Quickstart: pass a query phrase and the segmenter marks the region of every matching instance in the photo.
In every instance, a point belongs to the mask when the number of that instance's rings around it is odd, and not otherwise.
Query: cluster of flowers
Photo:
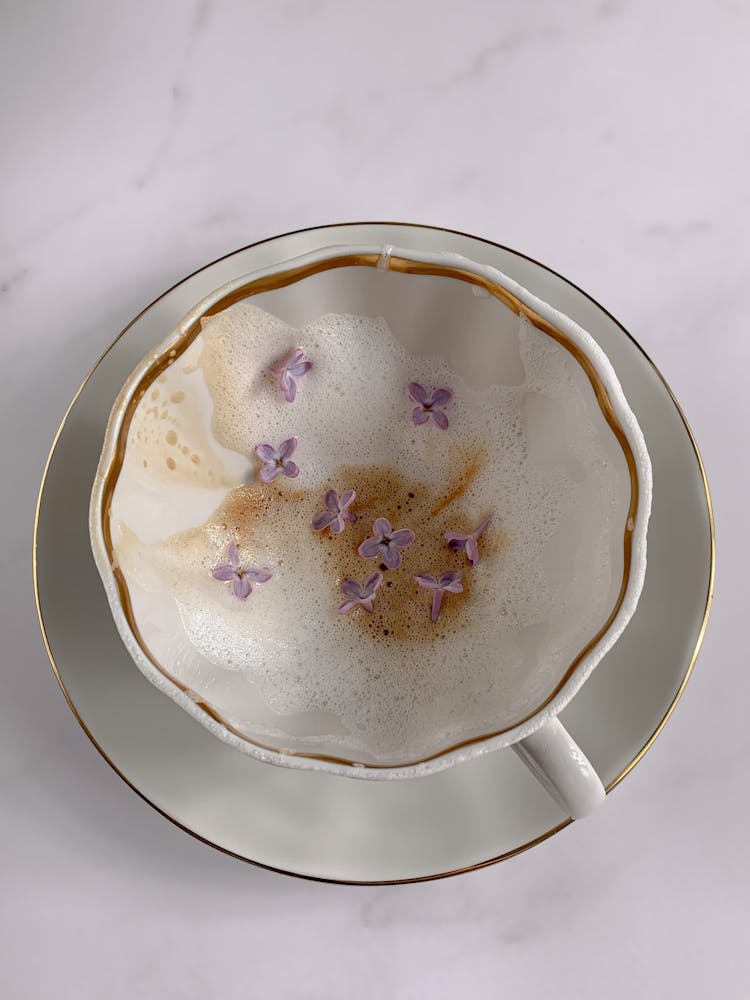
[[[388,569],[397,569],[402,563],[401,550],[415,543],[415,533],[409,528],[394,529],[387,518],[379,517],[374,522],[372,536],[361,543],[357,551],[363,559],[376,559]],[[430,395],[424,386],[416,382],[409,382],[408,393],[414,404],[411,420],[417,426],[432,422],[443,431],[450,425],[445,410],[453,396],[452,390],[445,387],[434,388]],[[231,582],[233,595],[244,602],[252,592],[252,584],[266,583],[272,577],[268,571],[242,565],[236,543],[231,542],[228,552],[228,562],[213,568],[212,575],[218,581]],[[290,459],[298,443],[296,437],[289,437],[276,448],[267,443],[260,443],[254,451],[262,463],[258,476],[263,483],[271,483],[279,476],[293,479],[299,475],[299,467]],[[323,510],[315,515],[311,522],[314,530],[321,531],[328,529],[334,534],[341,534],[348,523],[354,523],[358,517],[349,509],[357,497],[354,489],[339,493],[331,488],[323,496]],[[346,599],[339,609],[342,614],[359,607],[372,614],[376,593],[384,579],[383,572],[377,571],[368,577],[363,585],[351,578],[340,585]],[[296,379],[305,375],[313,365],[300,349],[295,349],[284,362],[270,367],[279,376],[278,385],[286,400],[291,403],[296,397]],[[461,573],[453,571],[444,573],[437,578],[429,574],[418,574],[414,578],[418,585],[432,593],[431,618],[437,621],[445,594],[462,592]],[[449,548],[465,550],[469,565],[475,566],[479,559],[478,541],[490,521],[488,517],[471,533],[445,532]]]

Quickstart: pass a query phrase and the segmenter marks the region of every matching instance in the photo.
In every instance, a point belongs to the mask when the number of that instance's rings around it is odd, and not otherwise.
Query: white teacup
[[[362,778],[388,779],[424,775],[510,744],[567,812],[579,818],[605,797],[600,779],[557,717],[626,626],[638,603],[645,572],[652,473],[643,437],[606,355],[582,328],[497,271],[454,254],[432,254],[373,246],[329,247],[231,282],[203,300],[131,375],[112,409],[91,501],[91,543],[118,629],[136,664],[151,681],[225,742],[265,762]]]

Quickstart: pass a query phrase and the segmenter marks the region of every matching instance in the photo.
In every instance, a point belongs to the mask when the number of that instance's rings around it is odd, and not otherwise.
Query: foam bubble
[[[222,503],[200,524],[148,545],[131,533],[122,533],[118,558],[144,609],[157,591],[175,601],[160,605],[164,618],[148,638],[157,657],[179,624],[190,643],[174,668],[182,680],[248,735],[282,738],[291,749],[344,748],[361,760],[385,763],[419,756],[475,730],[487,731],[511,724],[552,685],[611,610],[620,577],[610,524],[621,514],[625,465],[611,459],[585,377],[568,351],[521,319],[518,332],[525,382],[477,389],[466,384],[443,358],[409,355],[382,319],[329,314],[297,331],[250,303],[242,302],[205,321],[189,362],[190,379],[160,387],[157,401],[145,396],[133,425],[134,457],[196,477],[212,487],[206,466],[209,456],[235,454],[252,461],[256,444],[297,436],[300,477],[263,486],[252,474],[222,490]],[[395,528],[410,527],[417,536],[398,570],[386,572],[371,616],[360,610],[340,616],[342,579],[363,580],[378,566],[356,554],[377,516],[387,516]],[[210,575],[235,540],[245,565],[268,569],[273,575],[243,604]],[[407,382],[453,388],[449,430],[411,424]],[[357,522],[339,536],[313,531],[310,523],[329,487],[357,490]],[[314,368],[300,380],[294,404],[285,403],[268,366],[301,346]],[[412,580],[416,573],[439,573],[460,570],[465,593],[446,596],[440,620],[432,624],[429,595]],[[189,396],[200,383],[211,398],[213,441],[204,440],[174,415],[175,396],[190,413]],[[480,541],[481,562],[471,569],[463,553],[448,549],[444,531],[472,531],[486,515],[491,523]],[[170,430],[153,429],[153,407],[165,402]],[[551,426],[558,429],[557,445],[549,454],[543,446]]]

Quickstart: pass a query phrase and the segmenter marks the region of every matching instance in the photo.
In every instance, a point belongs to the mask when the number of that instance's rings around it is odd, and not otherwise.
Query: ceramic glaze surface
[[[645,567],[645,538],[651,498],[651,470],[643,439],[609,362],[586,332],[507,278],[448,252],[424,258],[390,247],[330,248],[214,292],[134,371],[113,411],[92,500],[92,540],[123,639],[145,673],[223,739],[263,759],[363,776],[423,773],[519,739],[560,709],[620,633],[636,605]],[[409,548],[390,565],[374,560],[387,577],[375,608],[341,617],[335,597],[344,581],[362,575],[362,547],[381,517],[389,532],[407,532]],[[351,529],[321,537],[311,526],[327,488],[353,491]],[[259,580],[254,596],[218,585],[211,574],[231,550],[236,566],[242,556]],[[429,620],[417,573],[428,583],[451,569],[461,597],[451,596],[440,620]],[[466,566],[466,551],[449,551],[447,531],[470,531],[488,517],[476,565]],[[445,394],[441,424],[414,421],[412,392],[427,399],[422,383]],[[271,375],[287,357],[312,358],[299,370],[305,385],[289,399]],[[259,282],[274,284],[277,313],[298,318],[295,328],[248,297]],[[296,462],[263,466],[255,453],[278,455],[269,443],[287,439]],[[509,307],[509,294],[534,309],[528,315]],[[113,589],[110,561],[124,579]],[[379,769],[345,769],[348,760]],[[429,264],[436,274],[408,273]],[[289,284],[283,273],[307,275]],[[357,311],[336,313],[337,302]]]

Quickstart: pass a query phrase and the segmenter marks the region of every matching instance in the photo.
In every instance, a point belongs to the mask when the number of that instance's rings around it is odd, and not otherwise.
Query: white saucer
[[[713,578],[713,521],[704,469],[686,422],[666,383],[638,345],[604,309],[563,278],[515,252],[463,234],[415,226],[367,223],[319,228],[285,235],[236,252],[185,279],[144,310],[114,342],[87,378],[65,416],[53,446],[40,494],[36,525],[34,574],[40,620],[54,670],[73,711],[92,742],[125,781],[168,819],[207,843],[240,858],[290,874],[343,882],[413,881],[452,874],[496,862],[537,844],[570,823],[509,748],[429,777],[400,782],[358,782],[328,774],[289,770],[262,764],[223,745],[148,682],[130,659],[117,634],[90,551],[87,520],[89,495],[108,414],[121,385],[135,365],[195,303],[218,286],[251,270],[334,243],[392,243],[417,249],[453,251],[500,269],[585,327],[608,353],[645,435],[653,465],[654,492],[645,587],[637,612],[623,635],[561,717],[611,790],[643,756],[669,717],[689,677],[707,622]]]

